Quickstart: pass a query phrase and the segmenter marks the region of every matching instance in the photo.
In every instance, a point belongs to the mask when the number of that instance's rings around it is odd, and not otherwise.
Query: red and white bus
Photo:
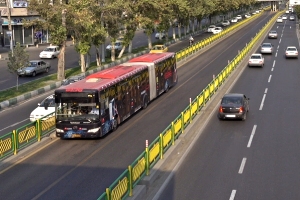
[[[149,102],[168,90],[178,82],[177,74],[175,53],[167,52],[166,53],[146,54],[133,59],[127,62],[101,71],[93,74],[82,80],[55,90],[55,105],[56,127],[56,136],[62,138],[96,138],[101,137],[113,130],[117,129],[118,125],[142,108],[146,108]]]

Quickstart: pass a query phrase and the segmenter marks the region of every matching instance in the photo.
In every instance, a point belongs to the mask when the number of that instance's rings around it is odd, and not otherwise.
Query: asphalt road
[[[233,120],[229,121],[219,121],[215,112],[200,137],[194,145],[183,162],[162,192],[158,199],[165,200],[202,199],[210,200],[223,199],[246,199],[265,200],[300,199],[300,165],[299,154],[300,148],[299,144],[300,138],[298,117],[300,110],[298,103],[300,96],[299,92],[300,82],[299,78],[300,68],[300,59],[285,59],[285,50],[287,46],[296,46],[299,50],[299,42],[295,31],[296,26],[295,21],[284,20],[284,23],[277,23],[271,28],[277,31],[279,35],[278,39],[271,39],[265,38],[264,42],[272,42],[275,50],[273,55],[265,55],[265,68],[250,68],[246,66],[244,71],[234,86],[229,92],[245,93],[250,99],[250,111],[245,122]]]
[[[43,147],[28,157],[24,155],[14,158],[5,160],[0,167],[2,170],[9,165],[11,167],[4,171],[0,171],[0,178],[3,184],[0,188],[0,194],[8,199],[15,199],[17,198],[28,199],[96,199],[104,192],[106,187],[110,185],[144,149],[145,145],[145,140],[153,141],[164,128],[169,125],[188,104],[190,98],[195,98],[211,80],[213,75],[218,73],[227,65],[227,61],[233,59],[237,53],[256,33],[266,22],[270,18],[272,14],[267,12],[250,24],[251,29],[247,28],[238,31],[233,35],[224,40],[178,69],[179,77],[179,83],[167,93],[154,101],[148,106],[146,110],[139,112],[126,122],[121,125],[116,131],[99,140],[71,140],[47,139],[42,143]],[[12,111],[16,114],[21,115],[21,112],[26,112],[15,107],[2,113],[7,113],[0,117],[8,120],[9,112]],[[170,51],[176,51],[184,47],[188,43],[184,42],[175,45],[170,48]],[[34,101],[30,101],[27,103],[36,105]],[[24,108],[27,108],[24,102]]]

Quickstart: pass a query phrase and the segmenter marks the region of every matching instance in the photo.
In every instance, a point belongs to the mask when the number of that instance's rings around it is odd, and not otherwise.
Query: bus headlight
[[[56,132],[63,133],[65,131],[61,129],[56,129]]]
[[[95,133],[99,131],[100,127],[96,128],[88,130],[88,132],[90,132]]]

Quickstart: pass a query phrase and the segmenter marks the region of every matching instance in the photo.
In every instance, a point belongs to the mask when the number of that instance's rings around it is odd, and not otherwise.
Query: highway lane
[[[0,136],[5,134],[30,122],[29,120],[29,116],[32,111],[36,108],[38,103],[39,103],[45,98],[54,92],[52,91],[47,92],[47,93],[40,95],[25,102],[23,102],[11,108],[6,109],[5,112],[1,111],[0,114],[1,123],[0,124]],[[180,50],[188,46],[188,40],[178,41],[177,43],[170,46],[168,50],[175,52]],[[145,35],[141,30],[136,34],[135,38],[135,42],[134,44],[138,46],[139,45],[145,44]],[[206,33],[205,33],[198,35],[194,36],[195,41],[197,41],[201,40],[206,37],[210,36],[210,34]],[[71,54],[72,50],[70,48],[68,54],[72,55]],[[33,77],[21,77],[30,79]],[[7,116],[11,116],[8,119]]]
[[[49,143],[45,143],[45,147],[34,154],[8,170],[0,173],[0,177],[5,183],[0,189],[0,193],[4,195],[7,199],[21,198],[28,199],[65,199],[69,198],[80,199],[95,199],[103,192],[105,188],[113,182],[124,170],[144,149],[146,139],[153,141],[164,128],[187,106],[190,97],[194,98],[207,84],[211,80],[212,76],[204,74],[216,74],[226,66],[227,60],[234,57],[239,48],[253,37],[258,29],[273,15],[266,12],[262,17],[251,24],[252,30],[244,29],[240,30],[235,34],[221,42],[214,47],[178,69],[180,79],[178,85],[162,96],[151,103],[146,110],[139,112],[127,122],[121,125],[117,131],[99,140],[60,140],[54,139]],[[18,192],[14,192],[15,188],[18,188]],[[12,179],[12,177],[18,177],[18,179]],[[186,96],[186,101],[182,98]],[[26,185],[19,183],[24,183],[26,180]]]
[[[271,42],[275,48],[274,55],[265,55],[266,63],[264,68],[246,68],[242,75],[230,91],[244,93],[250,97],[250,111],[246,121],[218,121],[216,111],[209,123],[183,162],[159,197],[154,199],[172,200],[187,199],[255,199],[259,200],[272,199],[300,199],[300,193],[298,186],[300,182],[300,162],[298,158],[300,136],[299,131],[300,125],[298,121],[299,108],[298,103],[300,96],[298,92],[300,83],[299,77],[300,63],[299,59],[286,59],[284,55],[286,46],[295,45],[299,50],[299,42],[296,34],[294,21],[286,21],[281,24],[276,23],[273,27],[278,33],[280,37],[276,40],[266,38],[263,42]]]
[[[16,86],[16,76],[10,73],[7,69],[7,60],[0,60],[0,90],[3,90],[12,87]],[[75,50],[74,46],[66,46],[65,63],[65,68],[68,69],[79,66],[79,54]],[[53,59],[44,59],[45,61],[51,63],[51,68],[49,73],[38,74],[36,77],[19,77],[19,84],[23,84],[27,82],[41,78],[53,73],[57,73],[57,58]],[[148,45],[147,36],[142,30],[137,30],[132,42],[133,48],[143,47]],[[29,53],[29,59],[32,60],[39,59],[39,53],[48,46],[40,45],[38,48],[32,47],[27,48],[27,52]],[[96,61],[96,53],[94,45],[91,49],[91,61]],[[152,43],[158,41],[155,37],[155,32],[151,36]],[[109,43],[108,39],[105,44],[105,48]],[[175,32],[178,33],[178,28],[175,28]],[[171,28],[168,33],[171,34]]]

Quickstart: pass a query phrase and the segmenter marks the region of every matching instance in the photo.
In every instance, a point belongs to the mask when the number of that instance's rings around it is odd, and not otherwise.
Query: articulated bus
[[[120,123],[121,123],[139,110],[147,107],[148,103],[163,93],[166,92],[177,83],[178,79],[177,74],[175,53],[167,52],[165,53],[160,53],[146,54],[133,59],[125,63],[101,71],[88,76],[84,79],[76,82],[72,84],[61,87],[55,90],[55,107],[56,129],[56,136],[62,139],[67,138],[99,138],[112,131],[116,130]]]

